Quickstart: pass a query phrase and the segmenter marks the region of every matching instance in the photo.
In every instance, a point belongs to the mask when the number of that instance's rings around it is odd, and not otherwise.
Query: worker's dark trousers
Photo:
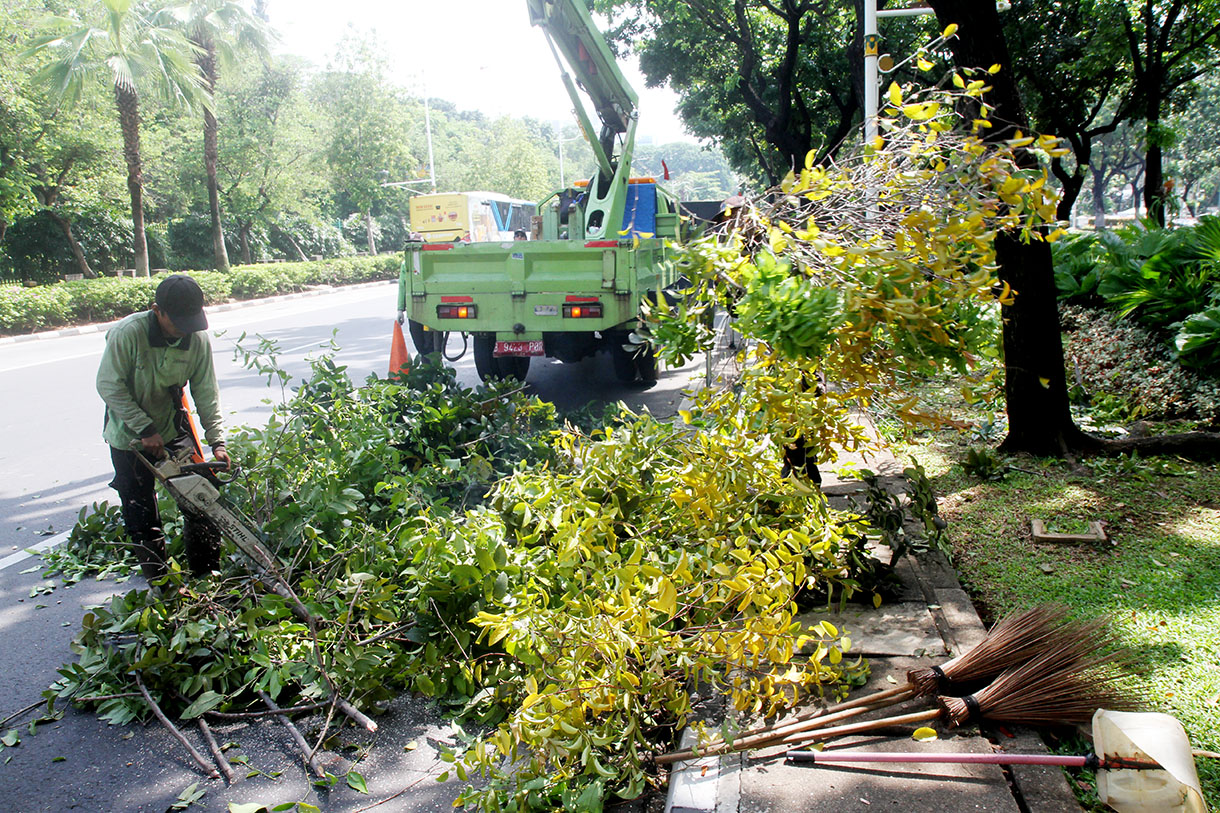
[[[120,495],[124,523],[145,577],[150,581],[165,575],[167,569],[165,539],[157,504],[155,476],[135,457],[139,452],[110,448],[115,475],[110,484]],[[220,538],[214,526],[204,518],[184,512],[184,543],[188,565],[194,574],[203,575],[219,567]]]

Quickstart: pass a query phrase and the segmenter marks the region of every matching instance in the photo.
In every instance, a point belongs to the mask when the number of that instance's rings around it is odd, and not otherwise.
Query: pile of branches
[[[272,714],[285,723],[311,773],[326,775],[326,745],[340,723],[371,728],[380,709],[403,691],[432,697],[485,733],[468,737],[447,757],[460,779],[485,776],[461,801],[490,810],[529,796],[556,805],[608,796],[634,797],[657,778],[646,757],[691,714],[690,680],[710,681],[742,709],[772,713],[809,693],[839,695],[864,679],[866,664],[850,657],[849,637],[828,625],[804,631],[794,621],[798,595],[838,601],[873,589],[852,563],[863,559],[865,520],[829,510],[823,498],[786,480],[766,431],[750,425],[750,404],[711,400],[687,416],[698,430],[623,412],[604,420],[558,419],[552,407],[507,386],[466,390],[440,365],[422,362],[400,380],[371,379],[358,388],[326,357],[315,362],[312,376],[263,428],[239,430],[230,444],[245,473],[226,494],[262,526],[287,589],[273,590],[234,556],[208,579],[189,579],[175,569],[158,592],[134,590],[87,614],[73,645],[80,659],[63,667],[49,697],[84,705],[115,725],[156,716],[187,740],[192,725],[210,745],[209,724]],[[288,380],[266,345],[248,361],[286,388]],[[298,713],[321,716],[322,728],[308,739],[290,721]],[[202,770],[213,772],[202,744],[194,750]]]

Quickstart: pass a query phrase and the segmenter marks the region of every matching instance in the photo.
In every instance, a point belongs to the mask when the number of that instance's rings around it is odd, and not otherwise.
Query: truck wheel
[[[635,366],[641,380],[648,383],[656,382],[658,377],[658,371],[656,355],[653,347],[650,345],[635,356]]]
[[[476,370],[483,381],[487,382],[500,378],[499,371],[499,366],[496,359],[493,355],[494,349],[494,338],[477,335],[473,336],[473,351]]]
[[[474,340],[474,356],[476,369],[481,379],[486,382],[508,378],[524,381],[528,372],[530,358],[510,356],[497,357],[493,356],[495,343],[494,338],[475,335]]]
[[[623,383],[631,383],[635,381],[637,373],[636,361],[632,353],[624,349],[621,341],[615,341],[611,346],[610,354],[616,379]]]
[[[438,350],[436,339],[438,338],[438,334],[434,331],[426,330],[422,324],[410,319],[408,325],[412,340],[418,355],[427,355]]]
[[[526,378],[530,364],[531,359],[527,356],[505,356],[497,359],[502,378],[513,378],[519,381],[524,382]]]

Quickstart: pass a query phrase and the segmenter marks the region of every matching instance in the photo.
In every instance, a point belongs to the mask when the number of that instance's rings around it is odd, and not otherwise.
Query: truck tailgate
[[[629,292],[633,289],[632,268],[619,268],[617,243],[608,241],[608,246],[589,246],[565,242],[521,241],[509,243],[455,245],[445,249],[431,246],[413,253],[410,286],[412,295],[495,293],[519,294],[561,292]]]

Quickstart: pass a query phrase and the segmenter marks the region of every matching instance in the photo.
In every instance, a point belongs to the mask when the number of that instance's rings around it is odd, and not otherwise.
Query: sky
[[[526,0],[342,0],[338,3],[319,0],[269,0],[266,5],[270,21],[282,39],[277,51],[304,57],[324,67],[346,31],[373,32],[390,57],[391,80],[412,92],[450,101],[460,109],[479,110],[490,116],[509,115],[575,125],[571,102],[562,84],[560,71],[541,30],[530,25]],[[677,140],[696,141],[685,132],[674,111],[677,96],[667,89],[647,89],[633,60],[619,66],[640,98],[640,122],[636,139],[651,137],[657,144]],[[585,105],[596,125],[592,105]]]

